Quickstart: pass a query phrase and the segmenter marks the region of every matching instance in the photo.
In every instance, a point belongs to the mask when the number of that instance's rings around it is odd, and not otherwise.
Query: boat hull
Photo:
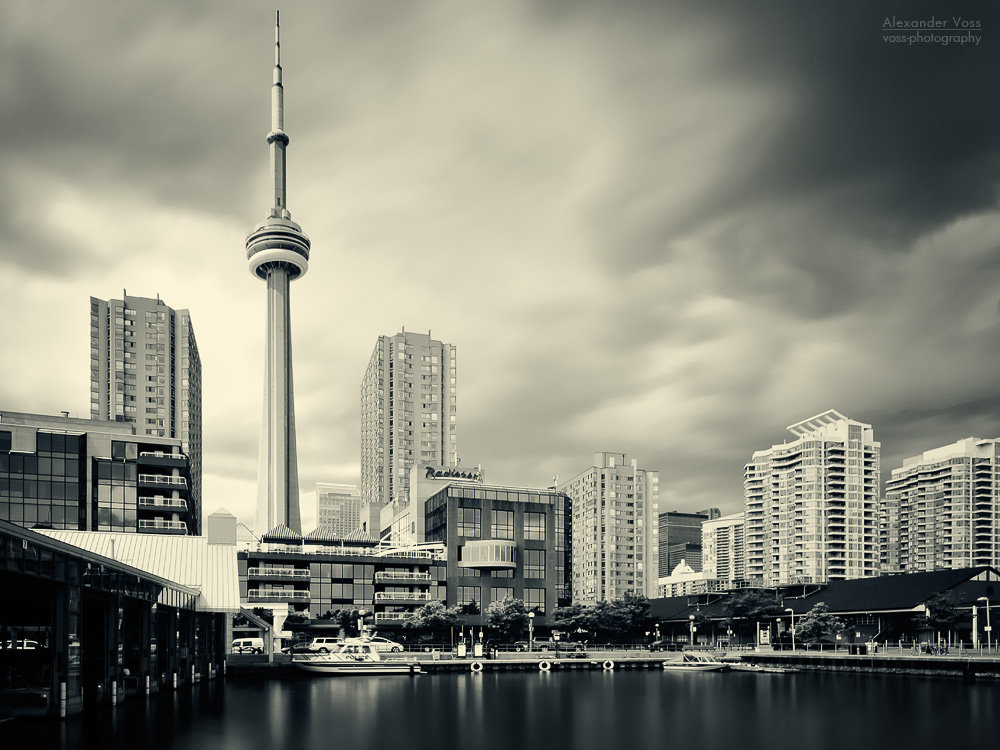
[[[422,674],[419,665],[405,662],[398,663],[386,662],[360,662],[312,660],[310,661],[296,661],[292,663],[299,669],[316,674],[335,675],[380,675],[403,674]]]
[[[680,663],[676,664],[665,663],[663,666],[664,671],[696,672],[717,671],[727,671],[730,667],[726,664],[684,664]]]

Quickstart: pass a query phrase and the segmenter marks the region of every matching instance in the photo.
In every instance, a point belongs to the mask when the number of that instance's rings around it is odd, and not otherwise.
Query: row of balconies
[[[188,508],[187,502],[182,499],[178,499],[161,496],[140,496],[138,499],[138,505],[139,509],[168,510],[175,512],[187,512]]]
[[[249,577],[255,577],[282,578],[306,580],[310,579],[311,573],[309,569],[301,568],[256,567],[250,567],[247,572]]]
[[[169,486],[187,488],[187,482],[186,478],[166,475],[152,474],[138,474],[138,480],[140,484],[147,484]]]

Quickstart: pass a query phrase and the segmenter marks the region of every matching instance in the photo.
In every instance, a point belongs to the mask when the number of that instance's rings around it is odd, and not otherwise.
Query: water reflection
[[[1000,684],[839,675],[699,674],[599,671],[563,673],[492,673],[409,677],[329,678],[260,682],[208,683],[146,701],[140,699],[64,722],[0,723],[0,748],[183,748],[187,750],[231,750],[250,748],[340,749],[401,748],[408,750],[571,748],[575,750],[670,747],[767,749],[793,747],[814,750],[951,746],[991,747],[999,725]]]

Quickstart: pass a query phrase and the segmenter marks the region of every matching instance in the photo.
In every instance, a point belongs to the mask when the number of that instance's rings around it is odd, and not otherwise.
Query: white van
[[[245,638],[234,640],[232,646],[232,652],[240,654],[246,653],[255,654],[262,654],[264,651],[264,643],[263,638]]]
[[[319,637],[313,639],[308,646],[309,651],[321,653],[325,653],[337,650],[344,642],[336,637]]]

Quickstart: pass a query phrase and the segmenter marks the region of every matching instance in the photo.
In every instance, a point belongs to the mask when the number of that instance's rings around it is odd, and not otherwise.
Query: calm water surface
[[[225,750],[241,748],[349,749],[387,748],[411,750],[573,748],[582,750],[620,748],[722,748],[835,750],[949,748],[976,750],[1000,747],[1000,685],[993,683],[964,684],[956,681],[824,674],[773,675],[745,673],[693,674],[629,671],[625,672],[516,673],[335,678],[328,677],[291,681],[211,683],[151,700],[136,700],[59,724],[55,722],[0,725],[0,748],[170,748],[189,750]]]

